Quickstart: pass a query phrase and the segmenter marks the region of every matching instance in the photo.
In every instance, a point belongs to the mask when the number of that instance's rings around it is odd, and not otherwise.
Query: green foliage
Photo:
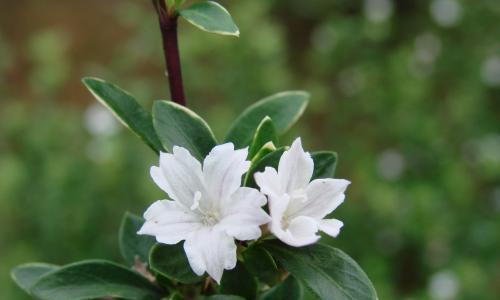
[[[232,142],[239,148],[249,145],[256,130],[262,120],[266,117],[271,118],[278,133],[283,134],[297,121],[304,111],[307,105],[309,97],[308,93],[300,91],[290,91],[276,94],[261,100],[246,109],[237,119],[232,125],[224,140],[227,142]]]
[[[312,246],[297,248],[290,247],[277,242],[267,242],[264,246],[293,276],[302,281],[321,299],[337,299],[341,300],[346,299],[373,300],[378,299],[374,287],[364,272],[354,260],[338,249],[328,246],[320,244],[316,244]]]
[[[265,144],[272,142],[274,146],[278,146],[278,137],[275,128],[273,124],[272,119],[266,116],[261,122],[257,128],[251,144],[249,148],[249,153],[248,157],[252,160]]]
[[[200,1],[186,8],[179,10],[179,14],[190,23],[202,30],[209,32],[225,35],[239,36],[239,30],[228,11],[221,5],[213,1]]]
[[[126,268],[110,262],[102,260],[89,260],[68,265],[44,275],[32,286],[31,293],[37,298],[44,300],[78,300],[108,297],[117,297],[129,300],[154,300],[160,298],[160,291],[144,277]]]
[[[132,266],[139,262],[142,263],[149,263],[149,254],[151,249],[156,243],[154,237],[143,235],[138,235],[137,233],[144,223],[144,219],[127,212],[123,217],[119,232],[119,246],[121,254],[124,259],[129,266]]]
[[[15,268],[11,272],[11,276],[18,286],[22,288],[26,293],[31,294],[31,288],[41,277],[47,273],[58,269],[58,266],[42,263],[30,263],[28,264],[21,265]]]
[[[154,103],[153,112],[153,119],[154,127],[165,149],[172,150],[173,146],[180,146],[189,150],[194,157],[201,161],[212,149],[216,144],[215,138],[208,124],[200,117],[195,113],[185,107],[170,101],[158,101]]]
[[[182,243],[175,245],[167,245],[157,244],[151,249],[150,256],[150,266],[153,271],[163,276],[172,280],[187,284],[196,283],[202,280],[203,278],[196,275],[192,270],[189,265]]]
[[[258,300],[303,300],[304,291],[302,285],[292,276],[288,276],[284,281],[270,289],[270,290],[264,293]]]
[[[276,263],[274,259],[268,251],[264,248],[255,246],[251,246],[243,252],[243,260],[248,270],[257,278],[270,286],[274,286],[279,282],[281,275],[279,271]]]
[[[238,263],[234,269],[224,272],[221,282],[220,291],[222,294],[235,295],[243,297],[245,299],[255,299],[257,294],[258,283],[254,276],[253,276],[242,263]]]
[[[335,170],[336,168],[338,155],[334,152],[328,152],[320,152],[312,153],[311,156],[313,160],[314,164],[314,170],[313,174],[312,179],[325,178],[330,178],[334,176]]]
[[[277,168],[281,157],[286,148],[282,147],[262,156],[262,158],[252,161],[252,163],[249,170],[245,176],[244,182],[244,186],[254,187],[256,186],[254,178],[254,173],[264,171],[266,167],[272,167]],[[264,153],[267,153],[269,151],[264,147]],[[258,159],[261,155],[256,155]]]
[[[83,82],[96,99],[109,109],[124,125],[135,133],[148,145],[157,153],[162,150],[161,144],[154,130],[151,115],[142,108],[137,102],[134,97],[125,91],[114,85],[106,82],[100,79],[87,77],[83,79]]]

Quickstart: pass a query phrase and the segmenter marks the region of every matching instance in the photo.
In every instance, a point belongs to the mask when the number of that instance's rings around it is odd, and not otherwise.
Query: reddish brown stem
[[[166,63],[167,76],[169,81],[171,97],[171,100],[182,105],[186,105],[182,76],[179,50],[177,32],[177,26],[178,16],[172,12],[170,12],[167,8],[164,0],[153,0],[157,12],[159,17],[159,21],[162,37],[165,61]]]

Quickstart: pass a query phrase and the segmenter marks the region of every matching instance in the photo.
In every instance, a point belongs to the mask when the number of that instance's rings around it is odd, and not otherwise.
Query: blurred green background
[[[285,141],[300,134],[309,150],[332,149],[341,155],[336,176],[352,180],[347,200],[334,214],[347,224],[338,239],[330,241],[354,257],[372,278],[381,299],[499,299],[500,291],[500,1],[496,0],[467,1],[451,0],[414,1],[408,0],[283,0],[221,1],[232,13],[242,32],[239,39],[204,33],[182,21],[180,37],[184,76],[189,106],[209,121],[219,138],[242,109],[258,99],[282,90],[303,89],[312,93],[312,100],[304,118]],[[150,180],[147,169],[157,162],[155,155],[97,104],[79,81],[82,76],[97,76],[117,84],[135,94],[144,106],[150,107],[153,100],[168,98],[168,89],[164,75],[159,30],[150,0],[65,1],[49,0],[0,1],[0,245],[0,299],[27,299],[8,277],[11,267],[30,260],[62,264],[89,257],[120,260],[116,239],[120,218],[126,210],[139,214],[163,193]]]

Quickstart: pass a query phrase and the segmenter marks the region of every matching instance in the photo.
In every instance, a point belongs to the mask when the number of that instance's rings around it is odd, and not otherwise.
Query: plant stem
[[[177,103],[185,106],[186,103],[183,85],[182,75],[177,33],[177,25],[178,17],[172,8],[171,12],[167,7],[164,0],[153,0],[159,18],[159,22],[162,36],[164,55],[166,64],[167,76],[169,81],[171,97],[171,100]]]

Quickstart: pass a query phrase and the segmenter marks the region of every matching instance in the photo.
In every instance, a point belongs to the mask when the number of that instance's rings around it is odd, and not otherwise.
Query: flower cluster
[[[278,169],[267,167],[263,172],[255,173],[255,180],[260,190],[241,186],[242,177],[250,168],[247,149],[235,150],[232,143],[215,146],[203,161],[203,165],[182,147],[174,147],[172,153],[161,153],[159,166],[152,166],[150,173],[155,183],[166,192],[171,200],[161,200],[152,204],[144,214],[145,223],[138,233],[155,236],[157,242],[172,245],[184,241],[184,247],[190,266],[198,276],[206,272],[216,281],[220,282],[224,269],[228,270],[235,267],[237,260],[235,240],[245,241],[256,240],[262,236],[261,225],[267,225],[271,233],[286,244],[297,247],[308,245],[316,242],[320,238],[318,230],[336,238],[343,224],[339,219],[324,219],[343,202],[349,181],[338,179],[316,179],[311,181],[315,165],[309,153],[303,150],[299,137],[280,158]],[[268,204],[269,216],[263,208]]]

